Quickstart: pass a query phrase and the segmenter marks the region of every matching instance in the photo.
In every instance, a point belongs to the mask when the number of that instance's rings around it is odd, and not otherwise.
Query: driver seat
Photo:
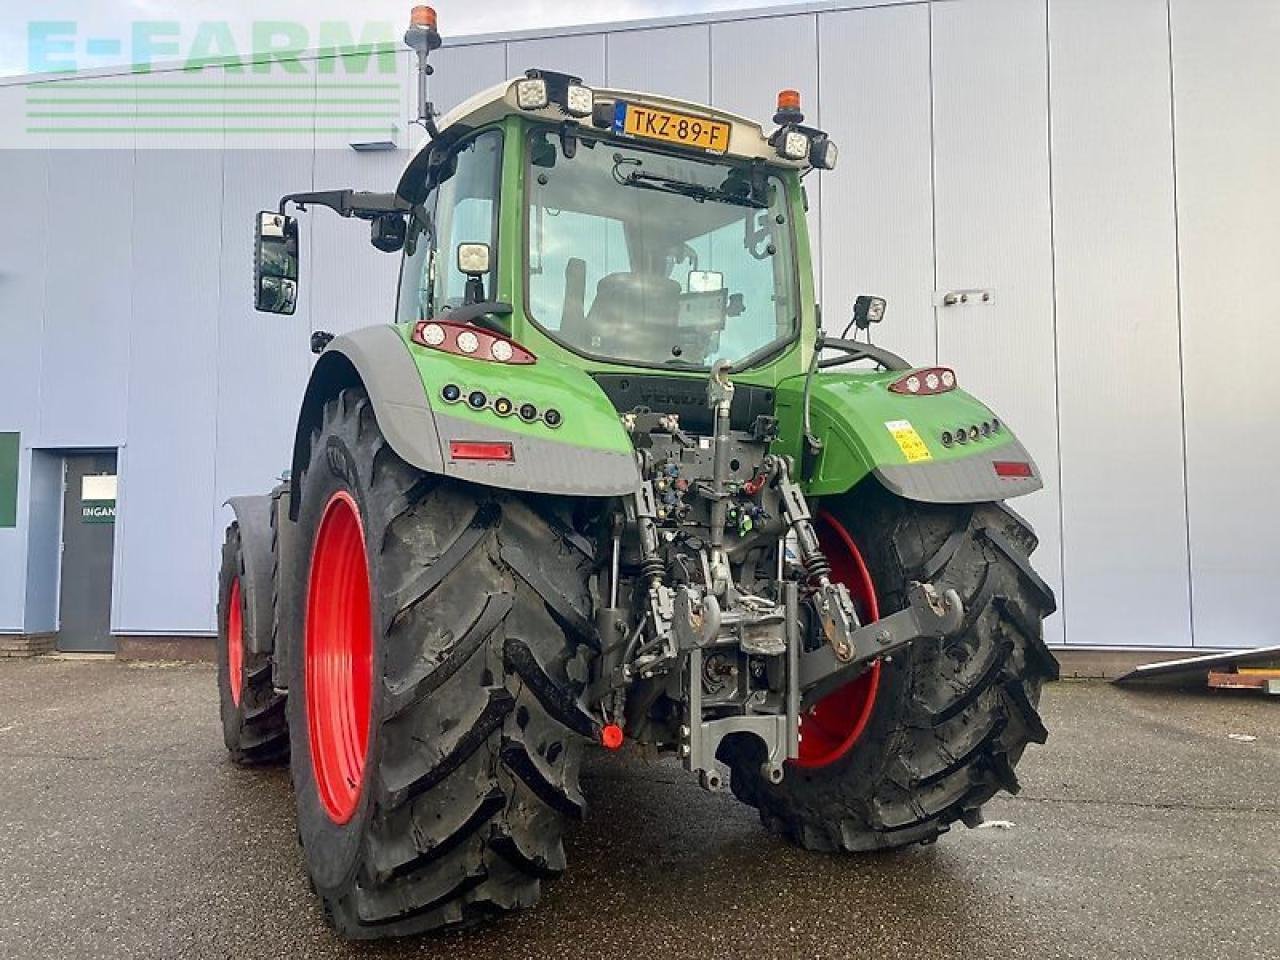
[[[679,302],[683,291],[681,285],[673,279],[652,274],[614,273],[604,277],[599,281],[582,337],[571,338],[571,343],[607,356],[659,363],[671,357],[672,347],[677,344]],[[592,345],[597,338],[600,345]]]

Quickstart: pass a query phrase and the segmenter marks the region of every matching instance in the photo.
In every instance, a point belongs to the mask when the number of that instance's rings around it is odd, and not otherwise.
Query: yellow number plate
[[[700,149],[720,155],[728,151],[732,124],[650,107],[619,102],[615,113],[614,132],[638,138],[661,141]]]
[[[908,461],[912,463],[932,460],[932,456],[923,440],[909,421],[888,421],[885,425]]]

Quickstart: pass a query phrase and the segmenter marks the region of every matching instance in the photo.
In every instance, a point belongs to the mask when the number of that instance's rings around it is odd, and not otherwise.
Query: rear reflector
[[[617,750],[623,745],[624,739],[624,734],[622,728],[615,724],[607,724],[602,728],[600,736],[601,742],[603,746],[610,750]]]
[[[514,462],[515,458],[512,443],[501,442],[450,441],[450,452],[452,460],[487,461]]]
[[[1034,474],[1031,464],[1027,462],[994,461],[993,465],[995,472],[999,477],[1012,479],[1031,478]]]

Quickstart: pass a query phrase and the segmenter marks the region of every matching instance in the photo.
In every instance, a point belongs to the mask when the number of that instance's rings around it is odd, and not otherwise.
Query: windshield
[[[735,362],[796,334],[799,304],[791,242],[792,230],[783,182],[760,172],[753,189],[749,168],[685,158],[583,138],[571,160],[556,133],[538,132],[531,138],[528,221],[530,310],[536,322],[558,340],[581,353],[621,362],[706,368],[719,358]]]

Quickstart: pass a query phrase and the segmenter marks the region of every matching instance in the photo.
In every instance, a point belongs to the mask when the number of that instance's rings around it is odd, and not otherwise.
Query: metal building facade
[[[1280,447],[1276,440],[1280,219],[1280,59],[1280,8],[1267,0],[863,0],[609,27],[455,40],[437,55],[433,96],[441,108],[533,65],[577,73],[589,83],[664,92],[767,119],[778,88],[800,88],[810,117],[843,146],[841,170],[809,180],[824,313],[838,330],[857,293],[886,295],[891,309],[877,341],[919,363],[946,363],[1022,435],[1049,481],[1047,490],[1016,504],[1041,534],[1037,565],[1059,594],[1061,613],[1046,626],[1052,643],[1077,646],[1240,647],[1272,642],[1269,563],[1280,529],[1270,498]],[[120,451],[111,631],[120,635],[213,633],[215,577],[228,496],[266,491],[287,464],[297,405],[313,359],[307,344],[313,328],[340,332],[391,318],[398,261],[372,250],[362,229],[322,212],[304,219],[305,298],[295,318],[273,318],[251,311],[252,215],[290,191],[347,187],[385,190],[397,177],[412,136],[404,124],[396,152],[355,153],[343,137],[316,134],[312,149],[193,136],[184,149],[151,149],[122,135],[94,149],[0,150],[6,209],[0,236],[0,431],[21,434],[16,527],[0,529],[0,633],[43,633],[57,627],[60,455],[85,448]],[[26,83],[0,80],[0,125],[23,124]],[[992,301],[942,306],[947,291],[990,290]],[[409,56],[400,58],[403,116],[412,113]],[[165,74],[132,77],[139,92]]]

